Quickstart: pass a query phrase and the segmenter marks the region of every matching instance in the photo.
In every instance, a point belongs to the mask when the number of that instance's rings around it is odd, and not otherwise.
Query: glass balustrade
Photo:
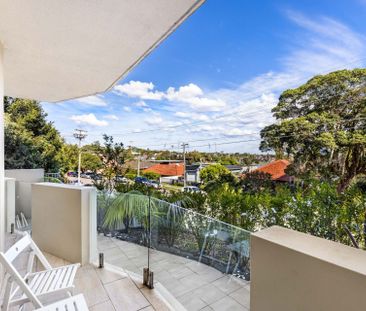
[[[247,286],[250,279],[250,268],[249,264],[250,250],[250,232],[195,212],[192,208],[185,208],[185,202],[170,203],[135,192],[125,193],[118,193],[98,192],[98,245],[99,251],[104,253],[105,261],[141,276],[145,267],[154,273],[153,281],[162,285],[189,310],[187,304],[192,303],[185,296],[201,299],[198,294],[208,286],[213,286],[222,294],[230,295],[226,288],[238,289]],[[209,299],[202,299],[202,308],[210,304]]]

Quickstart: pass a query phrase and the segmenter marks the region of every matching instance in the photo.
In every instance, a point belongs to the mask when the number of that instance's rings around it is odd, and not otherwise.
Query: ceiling
[[[85,96],[103,92],[109,89],[132,69],[202,4],[203,0],[64,0],[0,0],[0,40],[4,49],[4,61],[5,95],[53,102]]]

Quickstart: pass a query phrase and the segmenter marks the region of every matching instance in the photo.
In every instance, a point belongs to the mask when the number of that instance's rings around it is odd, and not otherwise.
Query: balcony
[[[32,188],[33,235],[43,248],[52,264],[56,266],[75,261],[61,258],[80,257],[84,263],[76,278],[77,292],[83,293],[91,310],[162,310],[280,310],[362,310],[362,294],[366,285],[365,252],[347,246],[283,228],[275,227],[251,234],[246,231],[199,214],[176,204],[165,202],[136,194],[99,193],[98,196],[74,195],[81,191],[78,187],[41,183]],[[76,212],[81,215],[75,227],[84,227],[84,233],[75,231],[74,224],[68,222],[69,212]],[[155,273],[152,284],[144,285],[143,272],[144,267]],[[104,253],[105,269],[97,268],[97,253]],[[130,206],[129,213],[120,212],[113,218],[108,210],[124,210]],[[8,235],[8,244],[15,242],[14,235]],[[83,188],[87,192],[96,193],[93,188]],[[93,254],[93,242],[97,246]],[[55,244],[55,236],[60,238]],[[46,212],[40,213],[43,207]],[[108,218],[115,220],[107,222]],[[37,226],[38,221],[43,225]]]
[[[106,267],[101,269],[91,263],[79,268],[75,278],[75,285],[76,287],[75,294],[82,293],[86,300],[90,311],[95,311],[124,310],[128,311],[137,310],[179,310],[180,306],[174,305],[174,301],[169,301],[159,294],[158,290],[150,290],[142,286],[140,279],[125,272],[123,269],[115,267]],[[71,263],[48,253],[44,253],[47,259],[53,267],[58,267]],[[7,248],[11,246],[20,236],[15,234],[7,234],[6,239]],[[20,271],[24,271],[26,263],[25,256],[16,262],[16,268]],[[61,295],[54,295],[49,302],[65,298]],[[29,303],[25,305],[24,310],[34,310],[34,307]]]
[[[97,201],[94,188],[39,182],[36,177],[32,186],[25,185],[23,180],[21,189],[17,193],[20,202],[30,201],[30,207],[22,206],[25,213],[33,217],[27,221],[32,223],[32,237],[55,266],[61,265],[71,262],[82,262],[83,266],[77,276],[76,280],[77,291],[83,293],[91,310],[113,305],[116,310],[138,310],[151,306],[156,310],[226,310],[249,310],[249,283],[248,279],[249,232],[240,229],[190,211],[170,203],[158,201],[149,206],[148,202],[151,198],[136,194],[137,204],[131,207],[134,212],[130,215],[128,231],[123,223],[116,223],[113,229],[104,227],[103,221],[107,203],[118,202],[121,198],[109,193],[99,193]],[[154,272],[153,290],[143,285],[143,269],[147,267]],[[105,269],[97,268],[97,253],[104,253]],[[234,243],[245,241],[243,250],[232,248]],[[98,218],[98,233],[95,225]],[[93,251],[94,243],[98,248]],[[31,200],[28,193],[31,188]],[[14,242],[14,237],[9,240]]]

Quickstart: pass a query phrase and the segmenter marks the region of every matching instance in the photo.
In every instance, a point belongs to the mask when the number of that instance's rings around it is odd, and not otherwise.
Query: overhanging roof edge
[[[119,76],[106,88],[102,90],[92,93],[81,96],[64,99],[60,100],[52,101],[47,102],[55,103],[63,101],[68,101],[90,96],[93,96],[104,93],[112,89],[117,82],[123,78],[130,72],[144,59],[156,48],[171,34],[190,16],[207,0],[197,0],[167,31],[153,44],[151,46],[148,50],[146,50],[144,54],[139,57],[132,65]]]

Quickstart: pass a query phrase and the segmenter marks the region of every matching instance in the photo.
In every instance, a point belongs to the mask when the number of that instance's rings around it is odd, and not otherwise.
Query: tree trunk
[[[353,176],[351,177],[352,176],[347,176],[343,178],[342,178],[337,186],[337,191],[339,194],[344,192],[346,189],[350,184],[353,178]]]

